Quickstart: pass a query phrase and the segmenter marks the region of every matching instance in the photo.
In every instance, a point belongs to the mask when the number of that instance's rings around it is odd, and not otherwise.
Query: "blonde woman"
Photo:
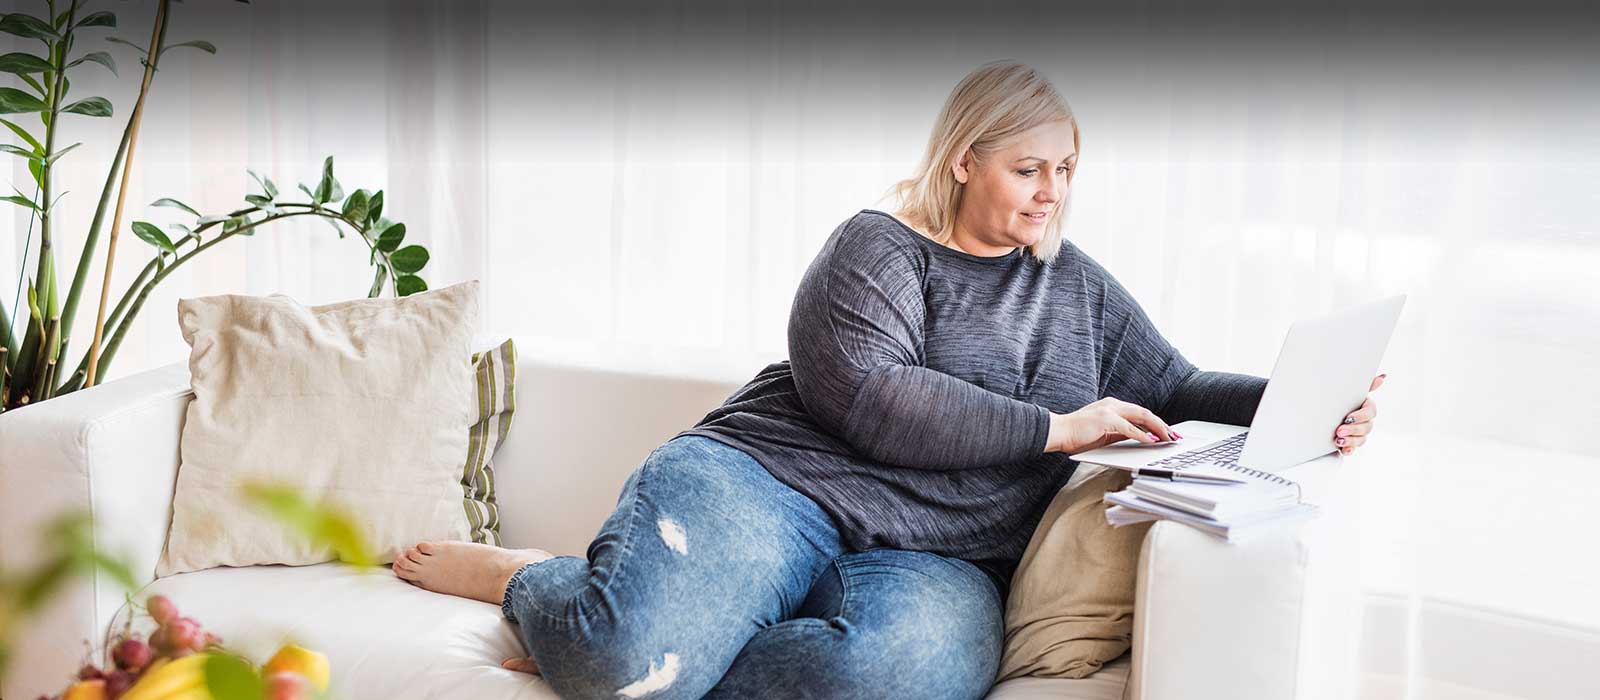
[[[1248,425],[1265,386],[1259,377],[1199,371],[1163,339],[1129,293],[1097,263],[1063,239],[1062,223],[1078,159],[1079,131],[1067,105],[1048,82],[1024,65],[1004,61],[982,66],[960,82],[944,105],[917,176],[898,185],[898,212],[862,211],[837,227],[800,282],[789,320],[790,361],[769,366],[698,424],[656,449],[628,479],[616,507],[583,558],[459,543],[421,543],[394,564],[397,575],[431,590],[497,603],[518,626],[531,658],[508,660],[507,667],[541,673],[563,698],[979,698],[989,690],[1002,649],[1002,609],[1010,577],[1049,500],[1074,472],[1071,454],[1128,438],[1146,441],[1175,439],[1167,424],[1195,418]],[[1369,401],[1330,436],[1346,453],[1364,442],[1376,410]]]

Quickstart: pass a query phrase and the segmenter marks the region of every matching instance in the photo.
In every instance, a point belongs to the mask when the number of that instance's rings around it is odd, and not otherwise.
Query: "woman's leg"
[[[617,507],[587,551],[587,558],[564,556],[524,566],[508,581],[503,606],[507,617],[518,624],[525,644],[545,678],[563,698],[701,698],[722,676],[748,640],[760,630],[796,614],[815,579],[845,547],[830,520],[814,502],[777,481],[747,454],[707,438],[687,435],[670,441],[651,454],[626,482]]]
[[[824,698],[842,700],[877,698],[962,699],[983,698],[996,675],[1003,642],[1003,602],[991,579],[969,562],[924,552],[880,549],[840,556],[818,579],[798,613],[804,616],[765,628],[748,642],[720,683],[706,696],[706,700],[731,700],[739,698]]]

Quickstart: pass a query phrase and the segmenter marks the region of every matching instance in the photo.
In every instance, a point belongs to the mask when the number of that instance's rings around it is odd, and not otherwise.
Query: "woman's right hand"
[[[1108,396],[1069,414],[1051,414],[1049,432],[1045,451],[1076,454],[1131,438],[1143,443],[1153,443],[1181,438],[1151,411],[1140,406]]]

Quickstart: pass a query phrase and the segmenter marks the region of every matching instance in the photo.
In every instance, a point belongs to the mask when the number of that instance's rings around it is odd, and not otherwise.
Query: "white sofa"
[[[0,416],[0,560],[6,567],[31,560],[39,524],[59,512],[78,508],[93,513],[98,547],[128,557],[146,587],[138,596],[160,591],[238,650],[261,662],[286,636],[326,653],[332,661],[335,697],[351,700],[413,698],[556,698],[542,679],[501,669],[499,661],[522,652],[514,630],[496,606],[427,592],[395,579],[383,568],[370,576],[334,565],[217,569],[151,580],[168,526],[188,391],[186,366],[177,363]],[[1017,679],[998,684],[988,696],[995,699],[1218,699],[1331,697],[1314,653],[1332,648],[1325,632],[1304,623],[1328,580],[1340,581],[1338,564],[1323,566],[1316,553],[1336,549],[1318,542],[1345,526],[1336,506],[1338,461],[1332,456],[1295,468],[1313,500],[1324,500],[1324,516],[1307,527],[1234,546],[1170,522],[1157,523],[1148,533],[1140,563],[1132,651],[1086,680]],[[553,366],[525,356],[518,370],[518,407],[511,436],[495,458],[505,543],[580,556],[613,505],[625,478],[652,448],[696,420],[736,388],[726,384]],[[21,700],[61,689],[84,658],[86,639],[98,642],[123,613],[124,593],[109,579],[97,577],[79,582],[27,628],[0,697]]]

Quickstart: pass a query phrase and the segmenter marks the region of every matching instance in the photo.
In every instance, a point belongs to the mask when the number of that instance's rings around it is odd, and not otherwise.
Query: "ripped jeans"
[[[655,450],[627,480],[615,509],[587,550],[587,558],[563,556],[524,566],[508,582],[503,614],[519,626],[522,642],[556,692],[567,700],[595,698],[712,699],[751,698],[982,698],[996,675],[1003,638],[1002,598],[990,578],[969,562],[925,552],[881,549],[850,554],[827,514],[807,497],[778,481],[746,453],[703,436],[678,436]]]

